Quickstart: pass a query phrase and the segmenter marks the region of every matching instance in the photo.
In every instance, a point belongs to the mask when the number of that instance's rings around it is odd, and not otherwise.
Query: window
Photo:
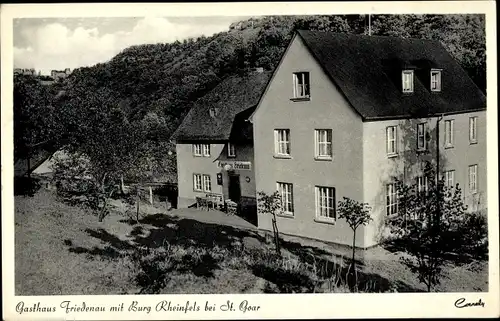
[[[409,93],[413,92],[413,84],[414,72],[411,70],[407,70],[402,72],[402,91],[405,93]]]
[[[292,184],[279,182],[277,184],[277,189],[281,198],[282,209],[284,213],[284,214],[293,215],[293,188]]]
[[[397,215],[398,211],[398,194],[397,187],[396,183],[391,183],[386,185],[386,211],[388,216],[395,215]]]
[[[203,190],[206,192],[211,192],[211,179],[210,175],[203,175]]]
[[[336,220],[335,205],[335,188],[329,187],[325,187],[317,186],[315,187],[316,199],[316,215],[318,219],[323,220]]]
[[[208,144],[204,144],[202,145],[203,149],[203,156],[205,157],[209,157],[210,155],[210,145]]]
[[[235,157],[236,155],[235,145],[231,143],[228,143],[227,146],[228,149],[227,153],[228,157]]]
[[[477,143],[477,117],[470,117],[469,120],[469,140],[471,144],[476,143]]]
[[[430,85],[431,91],[441,91],[441,71],[439,70],[432,70],[431,73],[431,81]]]
[[[389,156],[393,156],[397,154],[397,127],[395,126],[388,126],[386,130],[387,153]]]
[[[210,145],[208,144],[193,144],[193,152],[194,156],[200,156],[209,157],[210,155]]]
[[[444,182],[445,186],[450,188],[454,187],[454,170],[444,171]]]
[[[275,139],[275,154],[278,156],[290,156],[290,130],[288,129],[278,129],[274,131]]]
[[[200,174],[193,174],[193,187],[194,191],[202,191],[202,175]]]
[[[193,152],[194,156],[202,156],[202,144],[194,144],[193,147]]]
[[[469,167],[469,189],[470,193],[476,193],[477,191],[477,165],[472,165],[470,166]]]
[[[426,123],[422,123],[417,125],[417,150],[425,150],[426,148]]]
[[[320,130],[315,130],[315,157],[318,158],[331,159],[332,157],[332,131],[327,129],[318,129]]]
[[[454,121],[452,120],[446,120],[445,123],[445,147],[453,147],[453,143],[454,137],[453,133],[454,129]]]
[[[293,97],[296,98],[309,98],[310,96],[310,86],[309,73],[307,72],[299,72],[293,74]]]
[[[428,177],[423,175],[417,177],[417,189],[418,193],[427,193],[428,191]]]

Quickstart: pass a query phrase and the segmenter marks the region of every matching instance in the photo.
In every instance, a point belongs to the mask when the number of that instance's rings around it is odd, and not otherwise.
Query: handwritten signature
[[[478,301],[474,302],[466,302],[466,299],[464,298],[459,298],[459,299],[455,301],[454,306],[457,308],[462,308],[479,306],[483,307],[485,306],[485,302],[483,302],[480,298]]]

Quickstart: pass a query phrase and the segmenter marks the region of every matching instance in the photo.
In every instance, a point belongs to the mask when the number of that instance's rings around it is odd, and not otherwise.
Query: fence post
[[[136,190],[136,221],[139,222],[140,205],[140,200],[139,189],[139,185],[137,185]]]
[[[150,204],[153,204],[153,197],[152,186],[149,186],[149,196]]]

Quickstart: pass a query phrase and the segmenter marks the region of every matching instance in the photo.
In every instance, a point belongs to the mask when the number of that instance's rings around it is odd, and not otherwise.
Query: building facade
[[[484,95],[462,69],[437,41],[364,36],[305,31],[299,31],[293,38],[273,73],[264,86],[254,86],[247,80],[253,94],[250,100],[245,89],[225,98],[218,96],[231,109],[219,108],[201,101],[192,110],[176,134],[179,183],[179,203],[189,207],[200,193],[214,191],[243,204],[255,204],[258,192],[280,192],[284,212],[278,218],[279,232],[337,243],[352,244],[352,232],[347,223],[337,217],[337,203],[345,197],[370,204],[373,222],[357,231],[356,246],[364,248],[376,245],[386,233],[384,221],[387,216],[397,215],[397,197],[395,181],[401,179],[424,186],[423,167],[427,162],[437,165],[447,184],[454,186],[458,183],[469,210],[482,210],[486,204],[486,103]],[[257,225],[260,229],[272,230],[271,216],[257,212]],[[202,124],[211,133],[210,137],[197,134],[194,126]]]
[[[14,75],[23,75],[32,76],[36,76],[40,74],[40,72],[36,73],[38,72],[33,68],[14,68]]]
[[[64,69],[66,70],[51,70],[51,76],[54,80],[55,82],[60,81],[66,78],[71,74],[71,69],[69,68]]]
[[[240,204],[241,213],[247,213],[247,218],[256,224],[256,189],[252,124],[248,121],[248,117],[253,111],[270,77],[270,73],[260,69],[255,69],[244,74],[230,77],[224,81],[206,95],[196,102],[172,137],[176,141],[177,165],[179,190],[178,207],[192,207],[196,202],[196,197],[202,197],[208,194],[214,194],[221,195],[224,200],[232,200]]]

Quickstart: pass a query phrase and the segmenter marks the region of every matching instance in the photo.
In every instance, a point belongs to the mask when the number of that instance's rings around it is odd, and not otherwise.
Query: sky
[[[50,74],[51,69],[62,70],[68,67],[72,69],[85,66],[89,66],[102,62],[106,62],[122,50],[133,45],[172,42],[202,35],[209,36],[229,29],[229,25],[233,22],[247,19],[247,17],[228,16],[224,17],[130,17],[118,18],[110,17],[88,18],[23,18],[14,20],[14,68],[34,68],[42,74]]]

